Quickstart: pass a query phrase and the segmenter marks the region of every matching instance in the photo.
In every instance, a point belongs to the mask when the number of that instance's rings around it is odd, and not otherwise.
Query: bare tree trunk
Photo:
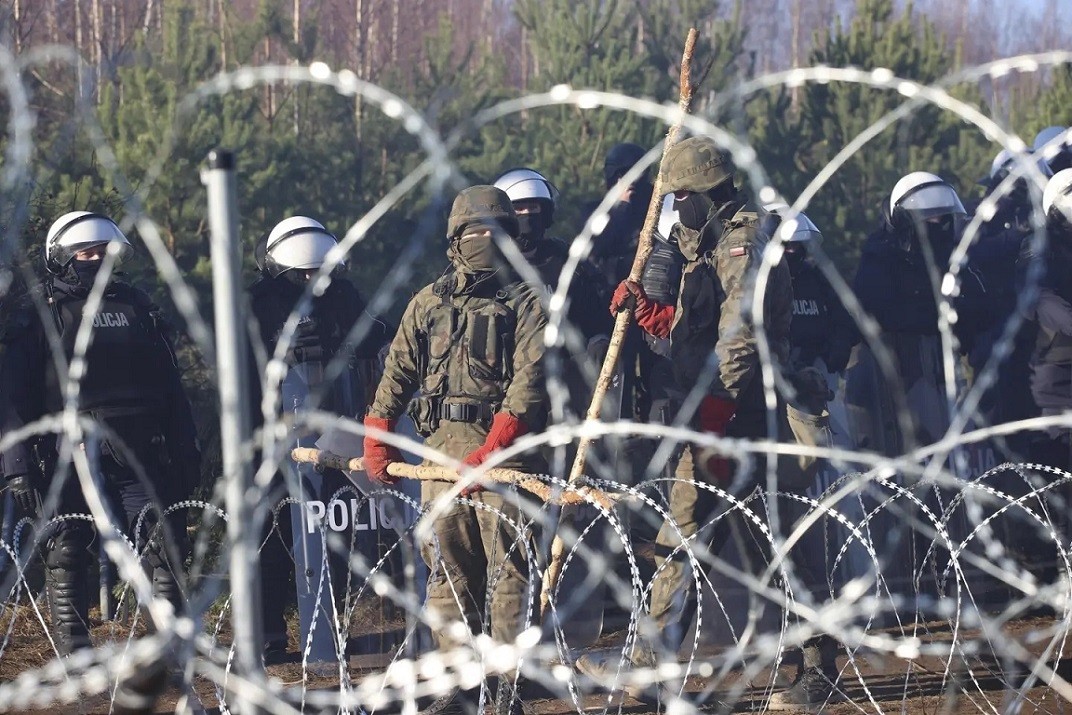
[[[528,93],[529,73],[529,62],[528,39],[528,33],[527,28],[522,27],[521,31],[520,54],[521,89],[523,93]]]
[[[494,25],[493,21],[494,5],[494,0],[484,0],[482,11],[483,21],[483,28],[485,28],[484,41],[484,52],[485,56],[491,56],[494,49]]]
[[[55,44],[59,42],[57,19],[59,17],[58,0],[51,0],[50,12],[46,13],[46,23],[48,35],[48,39],[50,43]]]
[[[93,50],[92,55],[95,66],[95,79],[94,94],[98,105],[101,97],[100,88],[102,87],[103,73],[103,41],[102,12],[100,0],[92,0],[91,6],[92,18],[92,36]]]
[[[796,70],[800,65],[800,42],[802,15],[801,0],[792,0],[791,17],[791,67]],[[800,84],[795,84],[791,89],[791,108],[794,113],[798,112],[800,104]]]
[[[400,10],[401,0],[395,0],[392,4],[391,29],[391,38],[390,59],[392,66],[397,65],[398,57],[399,34]]]
[[[74,0],[75,40],[76,48],[79,55],[76,72],[77,90],[77,96],[79,100],[84,99],[84,49],[81,4],[81,0]]]
[[[369,81],[374,81],[373,70],[374,64],[378,57],[378,44],[377,40],[379,29],[379,18],[375,4],[371,9],[371,14],[366,35],[366,43],[368,48],[366,55],[366,67],[364,78]]]
[[[145,34],[149,34],[155,4],[155,0],[147,0],[144,18],[143,27]]]
[[[301,48],[301,26],[300,22],[301,8],[301,0],[293,0],[293,19],[292,23],[293,37],[293,41],[296,48]],[[299,120],[300,120],[299,109],[299,88],[295,87],[292,93],[293,103],[293,131],[296,136],[300,133]],[[294,58],[293,63],[296,67],[299,63],[298,58]]]

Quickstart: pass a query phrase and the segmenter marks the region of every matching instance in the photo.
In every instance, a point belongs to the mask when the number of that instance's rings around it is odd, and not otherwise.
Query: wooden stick
[[[599,420],[603,401],[613,379],[622,345],[632,317],[632,311],[622,311],[617,314],[609,345],[592,397],[586,416],[587,420]],[[661,171],[655,177],[652,196],[638,242],[637,250],[628,279],[635,282],[640,281],[647,261],[653,249],[652,234],[660,216],[663,199],[661,188]],[[560,575],[565,546],[557,531],[552,545],[551,558],[545,572],[541,598],[541,610],[545,616],[550,596],[556,588]],[[697,35],[696,28],[690,28],[685,44],[680,73],[679,90],[679,110],[687,113],[691,103],[693,87],[690,82],[691,62]],[[587,453],[592,441],[591,437],[582,437],[579,441],[576,455],[568,481],[573,485],[582,477],[586,464]],[[669,128],[664,144],[663,160],[670,147],[675,144],[682,124],[680,120]],[[572,523],[575,516],[573,510],[563,509],[559,523]]]
[[[504,484],[514,484],[539,497],[543,500],[565,505],[577,505],[595,502],[608,509],[612,509],[618,498],[601,490],[586,486],[554,495],[558,489],[553,485],[540,480],[527,473],[511,469],[493,468],[482,473],[487,479]],[[363,459],[359,458],[350,458],[312,448],[294,448],[290,454],[295,461],[346,471],[364,471]],[[414,465],[402,462],[393,462],[386,468],[389,475],[406,479],[455,482],[460,480],[459,472],[449,468],[435,465]]]

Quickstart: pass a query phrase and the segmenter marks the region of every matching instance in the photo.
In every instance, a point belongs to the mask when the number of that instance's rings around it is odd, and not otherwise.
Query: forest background
[[[1072,29],[1062,16],[1060,0],[566,0],[6,0],[0,10],[0,37],[18,61],[35,119],[31,175],[15,195],[3,197],[0,251],[0,312],[20,294],[20,261],[40,271],[40,250],[51,220],[71,209],[99,210],[122,219],[129,199],[136,194],[198,298],[202,316],[212,317],[206,198],[198,171],[209,149],[223,145],[236,151],[247,281],[254,280],[252,248],[258,237],[287,215],[312,215],[340,236],[425,158],[416,139],[374,105],[321,86],[274,83],[204,98],[193,113],[175,122],[182,99],[221,72],[249,65],[306,65],[317,60],[383,86],[411,103],[444,136],[482,108],[562,83],[668,102],[676,100],[678,64],[688,27],[700,29],[697,65],[712,64],[693,108],[753,144],[772,182],[790,200],[855,136],[906,99],[896,92],[836,83],[775,88],[715,106],[714,94],[766,73],[816,64],[890,69],[896,75],[929,84],[978,63],[1017,54],[1072,47]],[[900,175],[926,169],[953,181],[966,200],[980,196],[979,180],[1000,148],[953,114],[929,106],[884,132],[850,160],[818,194],[807,212],[825,234],[825,250],[850,277],[863,239],[881,217],[881,204]],[[452,155],[470,183],[490,182],[507,167],[528,166],[543,172],[562,192],[554,232],[569,240],[584,227],[584,207],[603,195],[602,162],[608,147],[625,140],[651,147],[666,133],[661,124],[618,111],[559,106],[517,113],[464,135]],[[350,256],[348,271],[362,292],[370,295],[407,246],[418,246],[420,256],[387,313],[396,318],[411,294],[445,266],[444,220],[420,222],[434,198],[418,188],[378,222]],[[1072,124],[1072,70],[1069,66],[954,85],[952,93],[1029,141],[1042,126]],[[200,416],[210,417],[215,399],[211,372],[186,340],[182,357]],[[178,316],[145,251],[125,268],[164,308]],[[91,115],[117,164],[114,172],[87,127]],[[205,438],[213,444],[214,419],[204,419]],[[205,473],[217,472],[214,446]],[[8,121],[10,104],[5,95],[0,110]]]

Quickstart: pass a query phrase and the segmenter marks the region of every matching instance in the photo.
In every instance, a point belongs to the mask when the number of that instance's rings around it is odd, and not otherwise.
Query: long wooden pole
[[[619,497],[595,488],[586,486],[556,494],[557,489],[530,474],[512,469],[492,468],[483,473],[484,478],[504,484],[514,484],[546,501],[567,505],[579,505],[593,501],[608,509],[613,507]],[[364,471],[363,459],[351,458],[312,448],[294,448],[290,456],[296,461],[344,471]],[[408,479],[455,482],[460,480],[459,472],[446,467],[431,465],[414,465],[402,462],[393,462],[387,466],[387,471],[391,476]]]
[[[632,317],[631,311],[622,311],[617,315],[607,352],[598,377],[586,418],[590,420],[599,420],[602,405],[614,375],[622,345]],[[628,280],[639,282],[653,247],[652,234],[660,216],[663,198],[661,188],[661,171],[655,177],[652,196],[638,242],[637,250]],[[561,574],[561,567],[565,549],[564,543],[557,531],[552,544],[551,557],[545,572],[541,598],[541,611],[546,614],[549,599],[556,587]],[[692,100],[691,63],[697,35],[696,28],[690,28],[686,39],[680,71],[679,92],[679,108],[683,113],[688,112]],[[569,480],[572,486],[584,475],[587,453],[593,438],[583,436],[579,441]],[[682,123],[679,119],[668,129],[663,150],[663,160],[671,146],[676,142]],[[560,517],[560,524],[571,524],[576,516],[573,509],[563,508]]]

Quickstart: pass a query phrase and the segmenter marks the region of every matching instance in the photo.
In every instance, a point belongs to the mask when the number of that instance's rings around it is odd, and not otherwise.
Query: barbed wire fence
[[[953,348],[951,302],[983,222],[1019,177],[1026,177],[1036,205],[1045,181],[1022,140],[946,90],[960,82],[1040,70],[1072,61],[1070,52],[1053,52],[993,61],[926,86],[881,69],[810,67],[758,77],[715,96],[714,106],[727,105],[767,89],[812,83],[851,83],[903,95],[905,102],[848,143],[797,198],[782,197],[747,141],[702,116],[627,95],[562,86],[494,105],[442,137],[415,108],[388,90],[322,64],[248,67],[211,78],[180,102],[175,136],[208,98],[275,82],[322,85],[376,106],[417,139],[426,158],[344,234],[287,320],[273,355],[260,355],[262,388],[261,427],[251,440],[229,444],[228,471],[209,500],[180,502],[166,507],[195,525],[182,614],[153,596],[139,556],[162,534],[138,527],[131,539],[113,523],[96,472],[103,426],[78,413],[80,380],[93,325],[83,320],[69,365],[49,320],[43,320],[54,352],[69,377],[63,410],[0,438],[0,451],[32,435],[59,434],[62,470],[50,482],[42,513],[54,513],[64,479],[78,479],[90,513],[18,521],[0,542],[3,553],[0,664],[27,631],[55,646],[32,572],[34,555],[61,520],[92,522],[120,583],[99,646],[28,668],[0,688],[0,711],[47,710],[62,706],[105,712],[151,711],[157,693],[179,712],[416,712],[425,699],[519,671],[534,685],[533,712],[639,711],[625,691],[658,684],[666,711],[760,710],[782,682],[786,653],[816,634],[831,634],[839,641],[844,711],[1063,712],[1072,695],[1064,658],[1069,625],[1068,473],[1047,465],[1005,464],[974,474],[963,456],[973,445],[1021,430],[1070,427],[1065,415],[986,427],[977,423],[979,396],[994,382],[1022,317],[1014,312],[984,370],[962,391]],[[607,419],[597,423],[569,423],[563,405],[568,394],[561,364],[551,361],[548,379],[554,422],[468,473],[455,490],[427,504],[408,485],[381,489],[357,478],[323,494],[310,494],[289,454],[300,434],[365,434],[358,415],[320,411],[315,401],[295,411],[280,410],[287,354],[300,321],[346,256],[359,254],[372,226],[419,189],[437,198],[369,300],[370,315],[389,309],[403,290],[424,247],[418,236],[438,221],[438,210],[467,182],[450,157],[464,136],[518,113],[556,106],[629,112],[713,138],[728,150],[761,204],[785,200],[791,215],[765,251],[754,290],[760,296],[794,220],[845,162],[883,131],[931,104],[954,114],[1015,155],[1015,171],[978,207],[940,284],[948,429],[935,443],[915,445],[895,459],[849,448],[721,438],[688,429],[686,417],[665,425]],[[583,519],[559,532],[567,545],[562,578],[541,624],[537,604],[544,565],[542,546],[555,530],[550,505],[524,501],[520,521],[497,511],[529,567],[530,602],[525,627],[513,643],[494,642],[478,624],[452,623],[459,647],[436,650],[427,635],[457,618],[425,607],[423,581],[446,567],[440,558],[425,566],[418,545],[435,542],[431,524],[455,503],[495,512],[489,505],[459,496],[462,485],[515,455],[541,450],[565,466],[565,449],[581,437],[647,439],[659,446],[646,464],[631,464],[635,479],[625,479],[611,459],[593,459],[587,483],[617,497],[608,510],[557,470],[539,480],[590,501]],[[646,610],[658,564],[633,534],[669,522],[665,466],[688,443],[726,452],[737,461],[736,478],[725,488],[693,481],[724,505],[712,522],[736,524],[735,548],[715,553],[693,538],[681,544],[700,601],[682,652],[657,652],[654,667],[633,668],[628,659],[640,642],[656,642]],[[287,675],[262,666],[255,554],[279,533],[282,509],[301,515],[292,525],[326,544],[305,567],[314,607]],[[221,346],[142,202],[164,163],[170,143],[140,183],[127,180],[87,106],[78,110],[103,166],[126,196],[124,228],[135,227],[199,351],[213,365]],[[18,198],[31,171],[34,119],[20,72],[37,62],[80,62],[69,49],[49,47],[16,58],[0,47],[0,77],[11,109],[2,182],[4,195]],[[559,285],[547,298],[547,346],[584,352],[579,333],[567,320],[568,292],[616,198],[609,191],[571,248]],[[598,682],[573,668],[578,656],[595,645],[582,635],[595,601],[623,614],[597,645],[619,655],[610,678]],[[894,357],[833,263],[820,252],[816,261],[855,320],[886,379],[897,381]],[[774,454],[825,459],[824,479],[803,494],[780,490]],[[767,345],[760,299],[753,312],[763,354],[763,385],[771,406],[788,382]],[[1014,531],[1028,533],[1054,566],[1047,581],[1009,549],[1005,536]],[[401,433],[386,438],[415,459],[458,469],[458,462]],[[713,356],[680,410],[689,415],[718,366]],[[87,302],[99,306],[116,257],[109,255]],[[1035,264],[1018,299],[1025,308],[1036,298],[1042,267]],[[621,181],[638,179],[662,154],[656,146]],[[276,473],[283,472],[289,497],[275,504],[267,496]],[[1035,209],[1033,246],[1045,246],[1044,217]],[[507,256],[527,280],[536,274],[517,251]],[[345,354],[325,366],[325,381],[347,369]],[[352,327],[346,342],[356,343],[371,327],[366,319]],[[3,236],[11,251],[23,248],[17,226]],[[503,574],[492,567],[485,604]],[[896,420],[911,426],[909,407],[900,403]],[[376,626],[397,628],[395,636],[370,637]],[[742,563],[756,553],[765,555],[761,570]],[[353,641],[362,638],[364,652],[355,659]],[[232,354],[232,369],[248,369]],[[456,593],[459,613],[468,594]],[[1010,491],[1007,475],[1023,483]],[[249,484],[234,482],[246,470]]]

